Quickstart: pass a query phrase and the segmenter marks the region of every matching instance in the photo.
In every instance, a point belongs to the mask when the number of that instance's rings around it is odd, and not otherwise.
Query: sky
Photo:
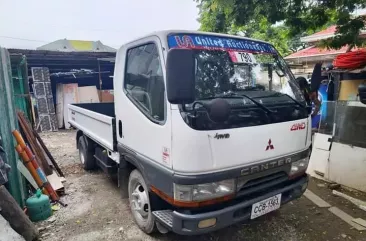
[[[198,10],[194,0],[50,0],[0,0],[0,46],[8,48],[17,48],[34,49],[37,47],[56,40],[66,38],[72,40],[90,40],[95,41],[99,40],[104,44],[116,48],[129,41],[154,31],[170,29],[195,30],[199,29],[198,16]]]

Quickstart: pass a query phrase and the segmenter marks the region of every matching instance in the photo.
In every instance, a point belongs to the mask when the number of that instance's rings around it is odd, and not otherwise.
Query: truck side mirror
[[[362,84],[358,86],[358,92],[360,100],[361,103],[366,104],[366,84]]]
[[[207,105],[205,105],[205,107],[211,120],[217,123],[222,123],[228,120],[230,116],[231,111],[231,107],[227,100],[219,98],[217,98],[213,100]]]
[[[169,102],[173,104],[189,104],[195,101],[195,59],[193,50],[187,49],[172,49],[168,52],[167,59],[166,69],[167,83],[167,97]]]

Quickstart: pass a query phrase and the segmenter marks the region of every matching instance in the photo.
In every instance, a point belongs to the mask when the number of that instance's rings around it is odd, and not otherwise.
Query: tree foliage
[[[365,43],[363,39],[359,38],[360,31],[365,28],[365,16],[353,17],[352,12],[357,9],[366,7],[366,0],[196,0],[200,9],[200,16],[201,30],[226,33],[244,34],[246,36],[266,40],[271,42],[284,54],[294,51],[304,47],[299,40],[302,36],[313,33],[332,24],[336,24],[337,28],[335,37],[322,41],[320,45],[330,48],[338,49],[346,45],[357,46],[361,46]]]
[[[237,27],[234,25],[231,26],[229,33],[234,34],[241,35],[252,38],[263,40],[272,43],[281,54],[286,55],[298,50],[301,49],[302,45],[300,42],[294,42],[288,38],[288,28],[282,25],[278,26],[274,26],[270,23],[269,23],[268,19],[260,15],[259,17],[251,21],[247,24],[241,27]]]

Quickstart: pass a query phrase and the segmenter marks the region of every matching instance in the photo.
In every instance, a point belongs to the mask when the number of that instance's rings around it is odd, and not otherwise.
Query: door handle
[[[121,138],[123,137],[122,126],[122,122],[120,119],[118,123],[118,130],[120,139]]]

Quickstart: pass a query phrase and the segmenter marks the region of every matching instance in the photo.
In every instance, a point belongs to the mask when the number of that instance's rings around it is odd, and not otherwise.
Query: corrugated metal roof
[[[342,48],[338,50],[330,49],[322,49],[315,46],[311,46],[311,47],[301,50],[290,55],[285,57],[285,59],[300,58],[304,57],[308,57],[322,55],[332,55],[346,52],[347,48],[347,46],[343,47]]]
[[[98,71],[98,64],[100,65],[101,71],[106,70],[110,71],[114,68],[114,64],[113,60],[117,54],[114,52],[90,52],[85,51],[73,52],[58,51],[42,50],[35,50],[13,49],[8,49],[10,54],[11,58],[19,58],[19,56],[25,56],[29,67],[48,67],[50,70],[50,72],[63,72],[68,71],[71,69],[93,69],[94,71]]]
[[[332,25],[326,29],[315,33],[311,35],[301,38],[301,42],[312,43],[318,42],[318,41],[330,38],[335,36],[336,29],[336,25]],[[362,36],[366,35],[366,31],[364,30],[362,30],[360,34],[360,36]]]
[[[326,29],[313,34],[308,36],[308,37],[315,36],[330,34],[333,34],[336,30],[336,25],[332,25],[334,26],[331,26]]]
[[[337,50],[333,49],[325,49],[319,48],[315,46],[311,46],[311,47],[301,50],[290,55],[285,57],[285,59],[303,58],[308,57],[320,56],[327,55],[331,56],[332,55],[336,55],[347,52],[348,46],[345,46],[340,49]],[[360,48],[353,48],[352,51],[358,50]]]

